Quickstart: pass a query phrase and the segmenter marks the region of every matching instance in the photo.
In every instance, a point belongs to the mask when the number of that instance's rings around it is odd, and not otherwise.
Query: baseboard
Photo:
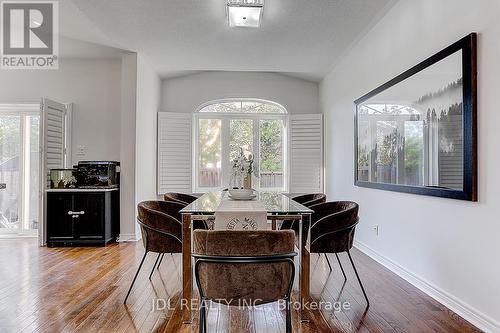
[[[38,234],[24,234],[10,233],[6,233],[4,234],[0,234],[0,239],[11,239],[28,238],[38,238]]]
[[[117,237],[117,242],[136,242],[140,240],[141,238],[142,237],[137,237],[136,234],[119,234],[118,239]]]
[[[403,267],[359,241],[355,241],[354,246],[361,251],[399,276],[451,310],[480,329],[486,332],[496,333],[500,333],[500,323],[460,300],[422,278],[409,271]]]

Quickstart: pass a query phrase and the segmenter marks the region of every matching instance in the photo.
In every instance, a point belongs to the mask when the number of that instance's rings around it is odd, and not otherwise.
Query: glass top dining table
[[[308,236],[311,219],[312,210],[281,193],[277,192],[256,192],[256,197],[254,200],[262,202],[268,215],[268,220],[272,221],[273,229],[276,229],[277,221],[293,220],[299,223],[297,245],[299,254],[298,261],[299,282],[298,299],[300,303],[300,307],[298,313],[300,321],[308,321],[303,310],[305,302],[309,301],[310,277],[310,256],[308,248]],[[228,195],[227,191],[207,192],[179,212],[182,214],[182,256],[183,288],[182,292],[183,296],[183,323],[192,323],[193,280],[192,233],[193,221],[215,218],[215,214],[223,199]]]
[[[281,193],[277,192],[266,192],[256,192],[257,197],[253,200],[261,201],[263,204],[268,214],[308,214],[313,212],[312,210]],[[228,195],[227,191],[218,191],[216,192],[208,192],[181,210],[180,213],[203,214],[214,214],[224,197]]]

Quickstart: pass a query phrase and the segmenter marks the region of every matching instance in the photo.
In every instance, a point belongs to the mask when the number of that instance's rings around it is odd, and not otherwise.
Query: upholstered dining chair
[[[322,193],[315,193],[311,194],[306,194],[294,197],[292,199],[297,202],[304,205],[304,206],[309,207],[316,204],[326,202],[326,195]]]
[[[197,197],[192,195],[188,194],[174,192],[164,193],[164,200],[168,202],[176,202],[182,205],[179,209],[179,211],[186,206],[198,199]],[[193,221],[193,229],[208,229],[208,224],[204,221],[200,221],[196,220],[198,221]],[[161,254],[161,256],[159,256],[159,260],[156,265],[157,269],[159,269],[165,254]],[[175,217],[180,221],[182,221],[182,217],[180,212],[176,212]]]
[[[161,255],[168,253],[182,253],[182,225],[179,219],[180,213],[178,211],[184,207],[181,203],[170,201],[144,201],[138,204],[138,222],[141,228],[142,237],[145,250],[144,255],[137,270],[124,301],[124,305],[128,298],[139,273],[146,257],[149,252],[159,253],[148,278],[151,279],[152,275]]]
[[[201,299],[199,332],[206,333],[207,301],[222,302],[226,305],[232,306],[245,305],[259,305],[282,300],[286,302],[286,333],[291,332],[292,328],[291,321],[290,296],[293,284],[295,273],[293,258],[297,255],[294,251],[295,237],[293,230],[277,231],[267,230],[245,231],[213,231],[197,230],[193,232],[195,268],[195,277]]]
[[[197,197],[192,195],[180,193],[172,192],[168,193],[164,193],[164,200],[167,201],[176,201],[181,203],[185,205],[186,206],[191,203],[197,199]]]
[[[306,194],[298,196],[293,197],[292,199],[297,202],[309,208],[313,205],[326,202],[326,195],[321,193],[314,193],[312,194]],[[294,220],[285,220],[281,225],[280,230],[284,230],[291,229],[295,231],[298,236],[299,229],[298,231],[299,225],[298,221]],[[328,257],[325,255],[329,264]]]
[[[314,205],[321,203],[325,203],[326,201],[326,195],[322,193],[314,193],[310,194],[306,194],[294,197],[292,199],[300,203],[309,208],[310,208]],[[330,270],[331,271],[332,271],[332,267],[329,259],[327,254],[323,253],[325,257]],[[345,279],[345,273],[340,260],[337,254],[336,253],[338,263],[339,263],[342,272]],[[314,223],[314,220],[312,220],[312,223]]]
[[[359,207],[357,203],[350,201],[337,201],[333,202],[328,202],[314,205],[310,207],[314,212],[312,216],[312,225],[310,231],[310,253],[334,253],[337,257],[339,263],[345,280],[347,280],[345,273],[338,256],[339,253],[347,252],[350,261],[369,308],[369,301],[363,285],[358,273],[350,252],[353,245],[354,235],[356,226],[359,221],[358,213]]]
[[[294,197],[293,196],[293,200],[304,205],[309,208],[317,204],[326,202],[326,195],[322,193],[313,193],[311,194],[306,194]],[[285,222],[284,223],[285,229],[288,225],[292,225],[287,228],[293,228],[297,229],[298,225],[295,221]],[[340,260],[336,253],[336,257],[341,269],[344,279],[346,279],[346,275]],[[329,267],[330,271],[332,271],[332,266],[329,259],[327,254],[323,253]],[[311,222],[314,223],[314,218]]]

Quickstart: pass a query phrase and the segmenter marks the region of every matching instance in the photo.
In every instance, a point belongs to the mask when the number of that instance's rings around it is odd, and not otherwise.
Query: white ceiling
[[[151,62],[161,77],[170,77],[184,72],[213,70],[232,71],[257,71],[280,72],[313,80],[321,79],[345,50],[371,27],[397,0],[266,0],[262,24],[260,29],[230,28],[226,25],[225,0],[68,0],[72,2],[61,5],[61,34],[143,53]],[[83,13],[83,30],[78,31],[76,22],[64,22],[66,13],[75,17]],[[89,29],[90,21],[95,28]],[[89,30],[92,35],[86,35]]]
[[[98,44],[66,37],[64,36],[60,36],[59,43],[59,54],[60,58],[68,58],[91,59],[120,59],[125,52],[123,50]]]
[[[59,57],[64,58],[99,59],[120,58],[126,51],[116,47],[117,45],[98,29],[94,23],[84,14],[69,0],[59,0],[59,9],[60,13],[59,18]]]

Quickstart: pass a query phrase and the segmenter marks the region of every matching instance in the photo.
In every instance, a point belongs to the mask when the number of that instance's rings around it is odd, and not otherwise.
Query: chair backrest
[[[326,195],[322,193],[314,193],[312,194],[306,194],[294,197],[292,199],[302,204],[307,207],[309,207],[313,205],[326,202]]]
[[[165,193],[164,196],[164,200],[167,201],[176,201],[181,203],[185,205],[186,206],[191,203],[197,199],[197,197],[187,194],[171,192],[169,193]]]
[[[311,252],[316,253],[336,253],[348,251],[352,248],[354,236],[355,228],[359,220],[358,214],[359,208],[357,203],[350,201],[337,201],[318,204],[309,207],[315,212],[312,214],[311,239]]]
[[[196,230],[193,234],[194,239],[195,275],[200,293],[203,298],[221,302],[231,305],[257,305],[289,298],[295,273],[293,259],[296,254],[294,250],[294,232],[290,230],[280,231],[259,230],[255,231],[216,231]]]
[[[138,204],[138,221],[141,227],[143,241],[146,251],[162,253],[182,253],[182,225],[179,219],[180,214],[179,212],[184,206],[178,202],[156,201],[144,201]]]
[[[174,216],[177,220],[182,221],[182,213],[179,211],[197,199],[197,197],[191,195],[180,193],[171,192],[164,194],[164,199],[166,203],[171,203],[170,207],[174,210],[168,214]],[[197,221],[193,221],[193,229],[209,229],[205,221],[195,220]]]

